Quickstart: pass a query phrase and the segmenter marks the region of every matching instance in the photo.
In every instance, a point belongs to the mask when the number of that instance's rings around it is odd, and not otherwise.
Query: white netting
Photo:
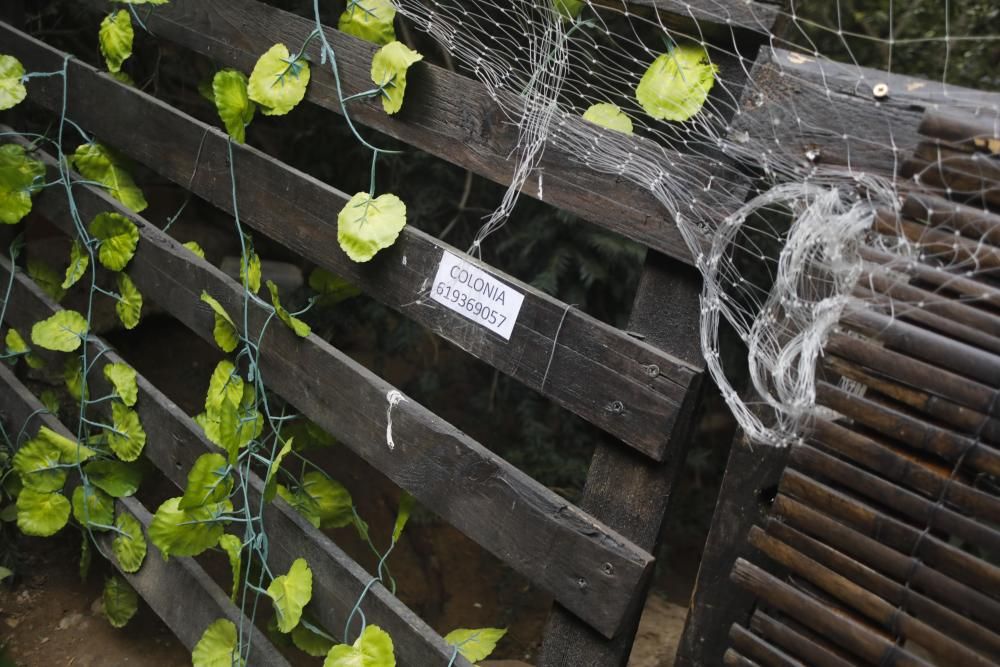
[[[899,269],[917,257],[927,262],[931,249],[900,235],[873,232],[876,210],[898,211],[903,183],[895,178],[899,160],[912,149],[913,119],[897,120],[898,109],[879,103],[886,93],[859,65],[857,54],[891,71],[904,59],[941,83],[949,107],[1000,120],[996,100],[948,84],[950,73],[987,54],[1000,43],[992,34],[956,34],[951,23],[973,15],[983,33],[1000,12],[985,2],[915,2],[909,8],[874,2],[864,16],[850,0],[824,0],[821,9],[792,5],[779,14],[787,41],[772,33],[773,9],[759,3],[700,1],[696,6],[665,0],[393,0],[399,11],[414,26],[433,36],[467,72],[480,79],[519,131],[514,179],[504,199],[476,236],[472,252],[509,217],[522,187],[532,178],[544,199],[544,173],[537,168],[543,151],[556,150],[592,170],[628,180],[653,194],[679,229],[705,280],[702,304],[702,343],[707,365],[744,430],[756,442],[782,445],[794,439],[803,420],[814,414],[814,373],[827,336],[847,309],[878,309],[891,315],[908,306],[902,299],[866,298],[857,291],[859,281],[899,280]],[[710,96],[698,113],[686,121],[654,120],[637,100],[635,92],[651,63],[685,45],[702,46],[718,69]],[[748,348],[754,400],[741,397],[731,385],[719,354],[719,317],[731,323]],[[597,103],[614,103],[630,118],[635,135],[608,130],[580,120]],[[864,133],[838,103],[845,93],[869,97]],[[747,165],[761,174],[765,185],[742,208],[724,204],[737,193],[748,193]],[[949,270],[968,273],[979,270],[975,253],[942,255]],[[829,101],[829,114],[800,108],[803,89]],[[839,159],[828,160],[812,142],[816,136],[838,141]],[[753,70],[757,50],[743,45],[761,41],[772,63],[768,72]],[[780,210],[791,214],[791,225],[777,227],[760,219]],[[997,85],[988,73],[974,82],[982,87]],[[805,77],[796,66],[805,63],[820,75]],[[740,121],[751,110],[756,120],[747,130]],[[754,269],[765,280],[748,280],[748,262]],[[866,156],[882,154],[876,169]]]

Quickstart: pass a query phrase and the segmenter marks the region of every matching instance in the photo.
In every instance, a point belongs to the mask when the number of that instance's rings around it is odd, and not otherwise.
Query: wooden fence
[[[392,408],[395,449],[385,447],[387,395],[396,389],[317,336],[300,339],[284,328],[269,328],[260,363],[270,388],[427,507],[555,599],[538,665],[623,665],[627,660],[702,391],[704,370],[698,345],[699,279],[675,226],[652,196],[626,183],[592,174],[552,149],[544,157],[546,201],[650,248],[627,330],[606,325],[412,227],[368,265],[354,264],[339,248],[333,216],[350,197],[252,147],[231,144],[222,132],[5,24],[0,24],[0,44],[32,71],[67,70],[66,87],[58,77],[32,80],[30,101],[53,115],[65,114],[98,139],[226,213],[233,213],[232,170],[243,224],[358,286],[363,292],[611,434],[620,442],[595,451],[579,506],[574,506],[411,399]],[[995,540],[996,499],[907,462],[905,456],[840,423],[822,423],[815,445],[795,450],[791,467],[777,487],[788,453],[734,448],[679,655],[679,664],[850,664],[821,634],[859,639],[866,650],[893,642],[834,611],[858,601],[883,614],[872,594],[897,601],[908,564],[860,532],[849,532],[821,513],[843,493],[825,484],[863,480],[895,510],[960,526],[966,539]],[[868,98],[856,86],[859,68],[826,68],[778,49],[763,50],[752,72],[757,87],[802,85],[795,111],[744,105],[732,128],[757,142],[780,145],[802,151],[802,128],[830,128],[807,138],[827,164],[861,165],[887,174],[918,145],[922,109],[946,100],[939,88],[888,76],[893,95],[882,103],[897,115],[892,131],[878,122]],[[920,323],[963,343],[935,343],[934,354],[947,354],[977,381],[957,381],[915,359],[926,340],[900,323],[897,339],[876,350],[852,339],[832,341],[831,372],[853,378],[892,400],[935,415],[951,426],[924,441],[938,456],[996,474],[997,454],[990,446],[968,453],[955,429],[969,429],[977,413],[994,415],[981,432],[996,435],[995,385],[996,355],[996,312],[957,305]],[[497,183],[509,182],[516,135],[479,81],[427,63],[412,73],[407,106],[420,111],[388,117],[374,103],[358,102],[354,120]],[[234,312],[242,308],[243,287],[98,189],[81,185],[74,190],[83,219],[111,209],[135,221],[141,237],[128,273],[141,291],[197,335],[212,341],[214,317],[198,296],[205,290]],[[156,36],[229,67],[250,71],[264,43],[301,44],[313,29],[313,22],[256,0],[174,0],[148,15],[147,26]],[[272,569],[284,571],[297,556],[306,558],[313,572],[317,620],[327,628],[341,628],[372,576],[279,498],[265,515]],[[995,651],[999,607],[994,570],[935,538],[924,539],[955,571],[917,570],[942,597],[916,596],[921,610],[976,650]],[[137,574],[123,574],[189,648],[215,617],[239,618],[239,612],[193,559],[152,556]],[[445,252],[457,255],[525,296],[509,341],[484,331],[427,298],[426,288]],[[680,26],[696,20],[704,35],[751,58],[780,17],[773,5],[745,0],[635,0],[662,9]],[[145,455],[180,489],[196,457],[213,449],[198,425],[141,376],[139,414],[149,436]],[[400,665],[448,665],[454,649],[377,582],[365,595],[365,615],[392,635]],[[0,367],[0,416],[8,428],[60,427],[15,376]],[[925,434],[927,427],[874,401],[845,401],[834,385],[823,385],[821,399],[872,429]],[[752,553],[753,544],[818,586],[849,590],[847,602],[826,588],[822,605],[745,559],[736,566],[745,591],[728,584],[733,562]],[[25,274],[15,271],[7,324],[21,329],[59,309]],[[326,33],[339,58],[345,89],[366,90],[373,46],[332,29]],[[834,553],[836,536],[819,541],[809,527],[821,525],[892,564],[894,573],[872,574],[863,555]],[[316,66],[306,101],[339,114],[341,105],[330,73]],[[34,210],[70,236],[73,230],[65,198],[43,192]],[[886,482],[899,474],[924,494],[947,493],[958,508],[930,509],[927,501]],[[913,529],[869,513],[865,531],[895,530],[901,544],[913,544]],[[741,205],[751,187],[749,179],[717,200],[719,218]],[[670,158],[709,178],[712,165],[695,155],[676,153]],[[257,657],[270,665],[284,664],[273,646],[258,635]],[[897,361],[893,354],[906,356],[912,380],[878,370]],[[151,515],[136,500],[120,506],[147,526]],[[269,312],[251,304],[249,330],[259,331]],[[955,604],[975,601],[974,621],[955,618]],[[788,619],[792,614],[826,619],[808,631]],[[884,324],[860,316],[849,324],[868,333]],[[940,154],[924,147],[913,158],[917,167]],[[749,621],[757,596],[786,615],[759,608]],[[938,396],[925,381],[957,387]],[[830,118],[851,124],[851,132],[838,132]],[[97,12],[107,9],[101,0],[83,0]],[[0,260],[0,283],[13,269]],[[252,479],[252,493],[262,493],[262,480]],[[952,640],[947,650],[972,650]],[[731,626],[733,649],[723,658]],[[976,246],[986,263],[997,257]],[[997,289],[977,281],[969,290]]]
[[[594,455],[580,506],[574,506],[411,399],[397,404],[391,412],[395,449],[385,447],[387,395],[395,388],[318,337],[299,338],[284,328],[270,328],[259,364],[271,389],[435,513],[555,599],[539,659],[541,665],[624,665],[634,637],[676,477],[683,464],[704,373],[697,342],[699,281],[677,230],[648,192],[580,169],[555,150],[545,156],[545,200],[650,247],[627,332],[605,324],[409,226],[394,245],[366,266],[354,263],[340,250],[330,212],[341,209],[349,196],[253,148],[230,143],[224,133],[8,25],[0,23],[0,44],[31,71],[66,71],[66,76],[32,80],[30,102],[56,116],[61,112],[104,143],[225,212],[233,213],[229,150],[242,223],[358,286],[363,292],[618,438],[620,444],[600,447]],[[388,117],[372,103],[359,102],[354,120],[499,183],[509,181],[516,135],[480,82],[427,63],[412,74],[407,106],[420,112]],[[213,340],[213,314],[198,298],[206,290],[233,313],[242,309],[243,287],[95,187],[77,186],[76,203],[84,220],[105,210],[120,212],[138,225],[140,240],[128,273],[140,290],[200,337]],[[314,23],[256,0],[173,0],[144,19],[154,35],[227,66],[250,71],[263,44],[304,42]],[[325,627],[340,628],[372,577],[280,499],[266,516],[272,570],[284,571],[295,557],[305,557],[314,573],[317,620]],[[240,614],[191,558],[162,562],[155,554],[138,574],[125,576],[189,648],[212,618]],[[445,252],[454,253],[525,296],[509,341],[470,326],[458,315],[426,298],[426,288]],[[141,376],[138,413],[148,434],[147,457],[180,488],[195,458],[212,449],[199,426]],[[400,665],[448,665],[454,649],[377,582],[365,596],[365,616],[392,635]],[[0,409],[7,427],[32,431],[41,423],[59,428],[17,378],[3,370]],[[332,29],[326,34],[338,56],[346,89],[366,88],[374,46]],[[59,309],[23,273],[15,272],[7,324],[23,328]],[[770,5],[734,0],[723,4],[748,27],[768,29],[778,14]],[[66,198],[43,192],[33,209],[69,236],[74,233]],[[341,106],[330,73],[316,66],[306,101],[337,113]],[[677,21],[719,20],[719,2],[656,2],[676,10]],[[734,33],[751,56],[763,36],[719,23],[718,38],[732,47]],[[199,598],[198,613],[179,613],[178,591]],[[719,203],[720,216],[739,205],[745,194],[737,188]],[[269,312],[250,304],[249,330],[259,331]],[[151,514],[133,499],[121,507],[147,525]],[[266,638],[257,636],[266,664],[283,664]],[[702,173],[701,158],[677,153],[671,158]],[[51,174],[57,169],[53,156],[41,154]],[[103,12],[104,2],[88,0],[84,4]],[[7,280],[12,266],[2,263],[0,279]]]

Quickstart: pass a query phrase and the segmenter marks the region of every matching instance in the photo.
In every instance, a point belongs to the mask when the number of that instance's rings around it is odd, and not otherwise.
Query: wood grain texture
[[[806,667],[803,663],[740,625],[734,624],[730,629],[728,636],[733,647],[759,664],[769,667]]]
[[[277,322],[268,328],[259,365],[269,387],[436,513],[561,602],[602,634],[613,636],[649,574],[654,557],[544,487],[410,399],[392,408],[392,432],[397,446],[392,450],[386,445],[387,395],[395,388],[313,334],[304,340]],[[88,220],[102,210],[115,210],[131,218],[140,229],[140,243],[128,271],[138,288],[203,338],[212,342],[214,321],[211,310],[198,300],[205,290],[232,313],[242,312],[243,287],[103,194],[89,187],[78,187],[77,201],[82,217]],[[64,197],[40,195],[34,206],[64,231],[71,232]],[[255,340],[270,311],[254,303],[249,314],[251,336]]]
[[[847,167],[856,172],[875,172],[889,176],[894,175],[899,164],[918,144],[922,109],[955,103],[959,99],[969,105],[979,105],[984,109],[995,108],[1000,102],[1000,95],[948,85],[947,90],[939,83],[829,61],[780,49],[762,50],[751,74],[755,88],[745,97],[741,112],[734,121],[731,137],[745,137],[746,141],[733,146],[734,152],[742,156],[747,153],[798,163],[803,177],[815,166],[805,153],[818,150],[820,166]],[[871,89],[878,83],[887,83],[890,92],[887,99],[876,100]]]
[[[372,579],[371,575],[344,553],[329,537],[305,520],[282,499],[276,498],[270,511],[264,512],[265,529],[270,537],[268,559],[272,571],[286,571],[297,557],[305,557],[314,573],[314,612],[323,628],[336,632],[343,627],[356,601]],[[199,455],[219,450],[204,437],[202,429],[175,404],[138,373],[139,399],[135,408],[149,437],[143,454],[180,490],[186,486],[188,472]],[[370,587],[366,595],[364,609],[367,618],[387,631],[393,638],[397,656],[403,665],[446,664],[451,658],[454,649],[379,582]],[[52,314],[58,308],[23,272],[17,271],[7,321],[23,331],[30,329],[31,324]],[[105,395],[112,391],[98,366],[88,377],[95,394]],[[264,483],[252,473],[248,478],[250,504],[258,506]],[[4,285],[9,278],[9,263],[0,257],[0,280]],[[110,363],[127,361],[111,350],[102,356]],[[469,663],[460,656],[454,664],[469,667]],[[107,344],[94,341],[93,353]],[[185,605],[175,601],[175,607],[182,610]],[[39,209],[45,209],[45,202],[39,202]]]
[[[518,130],[480,82],[429,63],[422,63],[408,74],[406,109],[392,117],[386,115],[377,101],[352,101],[350,111],[352,119],[503,185],[511,183],[515,163],[510,157],[517,146]],[[316,27],[313,21],[254,0],[176,0],[153,11],[146,23],[156,35],[207,56],[219,64],[250,72],[265,45],[283,41],[294,51]],[[538,168],[544,173],[544,201],[689,263],[693,261],[673,221],[649,192],[628,182],[584,169],[571,157],[551,148],[547,150]],[[338,58],[344,95],[372,89],[369,66],[376,46],[328,27],[326,34]],[[314,64],[306,99],[340,114],[341,105],[330,69],[319,66],[319,48],[314,45],[306,50]],[[716,170],[709,160],[667,150],[666,155],[684,173],[705,173],[705,183]],[[731,193],[717,191],[721,209],[735,209]],[[529,178],[524,193],[537,197],[538,178]],[[585,128],[583,119],[570,116],[564,122]],[[86,0],[92,7],[105,11],[103,0]]]
[[[592,458],[581,506],[597,518],[615,527],[641,547],[655,553],[659,543],[664,519],[669,511],[675,484],[686,457],[696,408],[700,404],[702,394],[698,383],[692,383],[679,418],[670,435],[669,457],[661,462],[653,462],[621,447],[600,445]],[[695,270],[665,256],[652,253],[647,259],[629,324],[630,330],[692,364],[701,364],[697,337],[700,279]],[[642,609],[639,604],[628,611],[622,633],[608,642],[556,604],[549,617],[538,662],[539,667],[566,665],[604,667],[627,664]],[[645,600],[645,588],[639,600]]]
[[[185,647],[191,651],[209,624],[220,618],[227,618],[239,626],[252,627],[250,622],[195,560],[190,558],[174,558],[166,562],[150,541],[147,555],[140,570],[134,574],[121,571],[115,559],[110,559],[119,572],[164,622]],[[75,436],[58,420],[45,412],[43,405],[16,377],[10,369],[0,363],[0,414],[8,430],[16,433],[30,417],[32,423],[31,432],[43,425],[76,442]],[[267,638],[258,632],[253,638],[253,656],[263,664],[285,667],[289,664]],[[131,514],[147,532],[152,516],[136,498],[124,498],[116,501],[117,514],[124,512]],[[106,553],[111,554],[111,534],[107,533],[97,539]]]
[[[852,662],[845,659],[830,649],[795,629],[790,628],[788,624],[777,620],[762,611],[758,610],[752,615],[750,627],[757,634],[805,661],[814,667],[852,667]]]
[[[338,246],[335,214],[346,202],[348,196],[249,147],[233,145],[239,207],[242,222],[359,286],[368,294],[616,436],[654,459],[664,458],[669,434],[697,367],[584,314],[501,272],[467,258],[526,296],[509,343],[432,300],[429,294],[443,252],[466,255],[414,228],[406,227],[395,245],[364,265],[351,261]],[[70,65],[68,115],[104,141],[166,177],[230,213],[233,207],[225,134],[112,79],[75,60]],[[61,67],[62,55],[38,42],[0,27],[0,35],[32,70]],[[61,104],[61,83],[53,77],[32,84],[32,99],[52,109]],[[191,179],[200,150],[196,179]]]

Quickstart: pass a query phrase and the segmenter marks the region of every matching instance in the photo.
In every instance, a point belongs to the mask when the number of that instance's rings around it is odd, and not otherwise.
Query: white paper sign
[[[523,294],[488,273],[445,250],[431,289],[433,300],[509,340],[524,298]]]

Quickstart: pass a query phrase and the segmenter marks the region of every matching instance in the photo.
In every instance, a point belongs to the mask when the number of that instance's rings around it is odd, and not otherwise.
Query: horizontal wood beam
[[[425,505],[548,593],[601,633],[612,637],[652,569],[653,556],[561,498],[412,400],[407,399],[392,407],[393,449],[386,445],[388,395],[397,389],[315,335],[302,339],[276,321],[267,330],[259,365],[269,387]],[[79,214],[87,221],[101,211],[114,210],[131,218],[139,227],[140,241],[128,273],[141,291],[207,341],[213,341],[214,316],[199,298],[205,290],[232,313],[243,312],[243,287],[101,192],[87,185],[74,188]],[[37,198],[34,207],[66,233],[73,233],[65,196],[48,190]],[[248,318],[251,337],[256,340],[271,311],[253,303]]]
[[[305,558],[314,574],[313,594],[314,612],[323,627],[336,631],[343,627],[355,604],[373,577],[347,555],[325,534],[313,526],[279,497],[263,515],[269,542],[269,565],[273,571],[286,571],[296,558]],[[175,404],[137,372],[139,399],[135,408],[149,437],[143,453],[179,489],[185,488],[188,472],[199,455],[220,450],[205,438],[202,429]],[[368,588],[363,609],[369,621],[382,627],[393,637],[396,653],[403,664],[447,664],[454,651],[440,636],[379,582]],[[8,322],[26,335],[33,323],[54,313],[59,309],[23,272],[17,271],[6,316]],[[257,475],[250,473],[248,495],[251,505],[258,507],[264,484]],[[98,366],[87,378],[96,393],[107,394],[111,389]],[[0,282],[6,286],[11,265],[0,257]],[[109,363],[129,363],[111,350],[102,356]],[[103,341],[93,344],[93,352],[109,347]],[[469,663],[459,655],[454,665],[469,667]]]
[[[187,649],[192,650],[209,624],[220,618],[227,618],[238,626],[252,628],[252,624],[194,559],[176,557],[166,562],[156,548],[147,538],[148,552],[141,568],[135,573],[123,572],[114,558],[109,559],[119,572],[158,615]],[[6,365],[0,363],[0,416],[6,424],[8,432],[17,432],[30,421],[30,433],[43,425],[64,436],[76,441],[76,437],[57,419],[48,413],[40,401],[23,385]],[[252,656],[262,664],[287,667],[288,663],[263,633],[258,632],[253,635]],[[147,533],[152,516],[137,499],[131,497],[116,500],[117,513],[127,512],[137,519]],[[105,553],[111,553],[111,537],[98,538]],[[10,266],[0,256],[0,269],[6,274]]]
[[[731,137],[744,136],[748,141],[733,145],[732,152],[742,159],[760,163],[765,159],[784,164],[797,164],[804,177],[815,167],[848,167],[853,171],[893,176],[900,162],[920,141],[918,130],[923,109],[957,105],[967,109],[995,109],[1000,103],[1000,95],[831,61],[781,49],[763,49],[750,75],[754,89],[746,98],[758,103],[745,104],[733,123]],[[880,82],[888,87],[888,96],[877,100],[872,89]]]
[[[241,221],[312,261],[348,279],[372,296],[503,372],[619,438],[649,457],[662,460],[684,397],[699,368],[632,337],[475,260],[415,228],[405,228],[394,246],[364,265],[353,262],[342,252],[337,241],[336,214],[349,199],[345,194],[283,164],[252,147],[232,145]],[[69,61],[68,114],[76,122],[122,152],[229,213],[233,208],[228,156],[228,139],[222,132],[74,60]],[[446,251],[461,256],[526,296],[509,342],[431,300],[430,296],[439,262]],[[30,71],[60,70],[65,55],[0,23],[0,35],[8,51],[22,60]],[[62,106],[62,82],[56,77],[32,80],[29,99],[53,110]]]
[[[425,61],[408,73],[407,103],[402,112],[390,117],[384,113],[378,100],[358,100],[350,103],[351,119],[505,186],[512,182],[519,130],[481,82]],[[315,29],[314,21],[255,0],[177,0],[156,8],[145,20],[152,33],[201,54],[222,65],[250,72],[260,55],[272,44],[283,41],[294,52]],[[544,175],[544,201],[690,264],[694,261],[674,221],[648,190],[621,179],[581,167],[578,158],[549,146],[537,170]],[[344,95],[371,90],[370,63],[377,46],[329,27],[325,32],[337,56]],[[311,82],[305,99],[341,114],[340,99],[329,67],[321,67],[319,47],[314,44],[305,51],[312,59]],[[702,174],[707,187],[718,170],[714,159],[664,149],[639,136],[632,140],[670,161],[672,171],[688,174]],[[739,207],[742,196],[715,185],[720,218]],[[571,116],[559,121],[598,136],[581,118]],[[538,178],[529,178],[522,192],[540,200]],[[86,0],[87,4],[104,13],[107,8],[103,0]]]
[[[762,40],[770,36],[781,14],[779,6],[751,0],[598,0],[604,3],[615,5],[626,5],[631,9],[640,6],[652,7],[661,12],[665,12],[694,21],[707,32],[711,32],[714,25],[762,33]]]

